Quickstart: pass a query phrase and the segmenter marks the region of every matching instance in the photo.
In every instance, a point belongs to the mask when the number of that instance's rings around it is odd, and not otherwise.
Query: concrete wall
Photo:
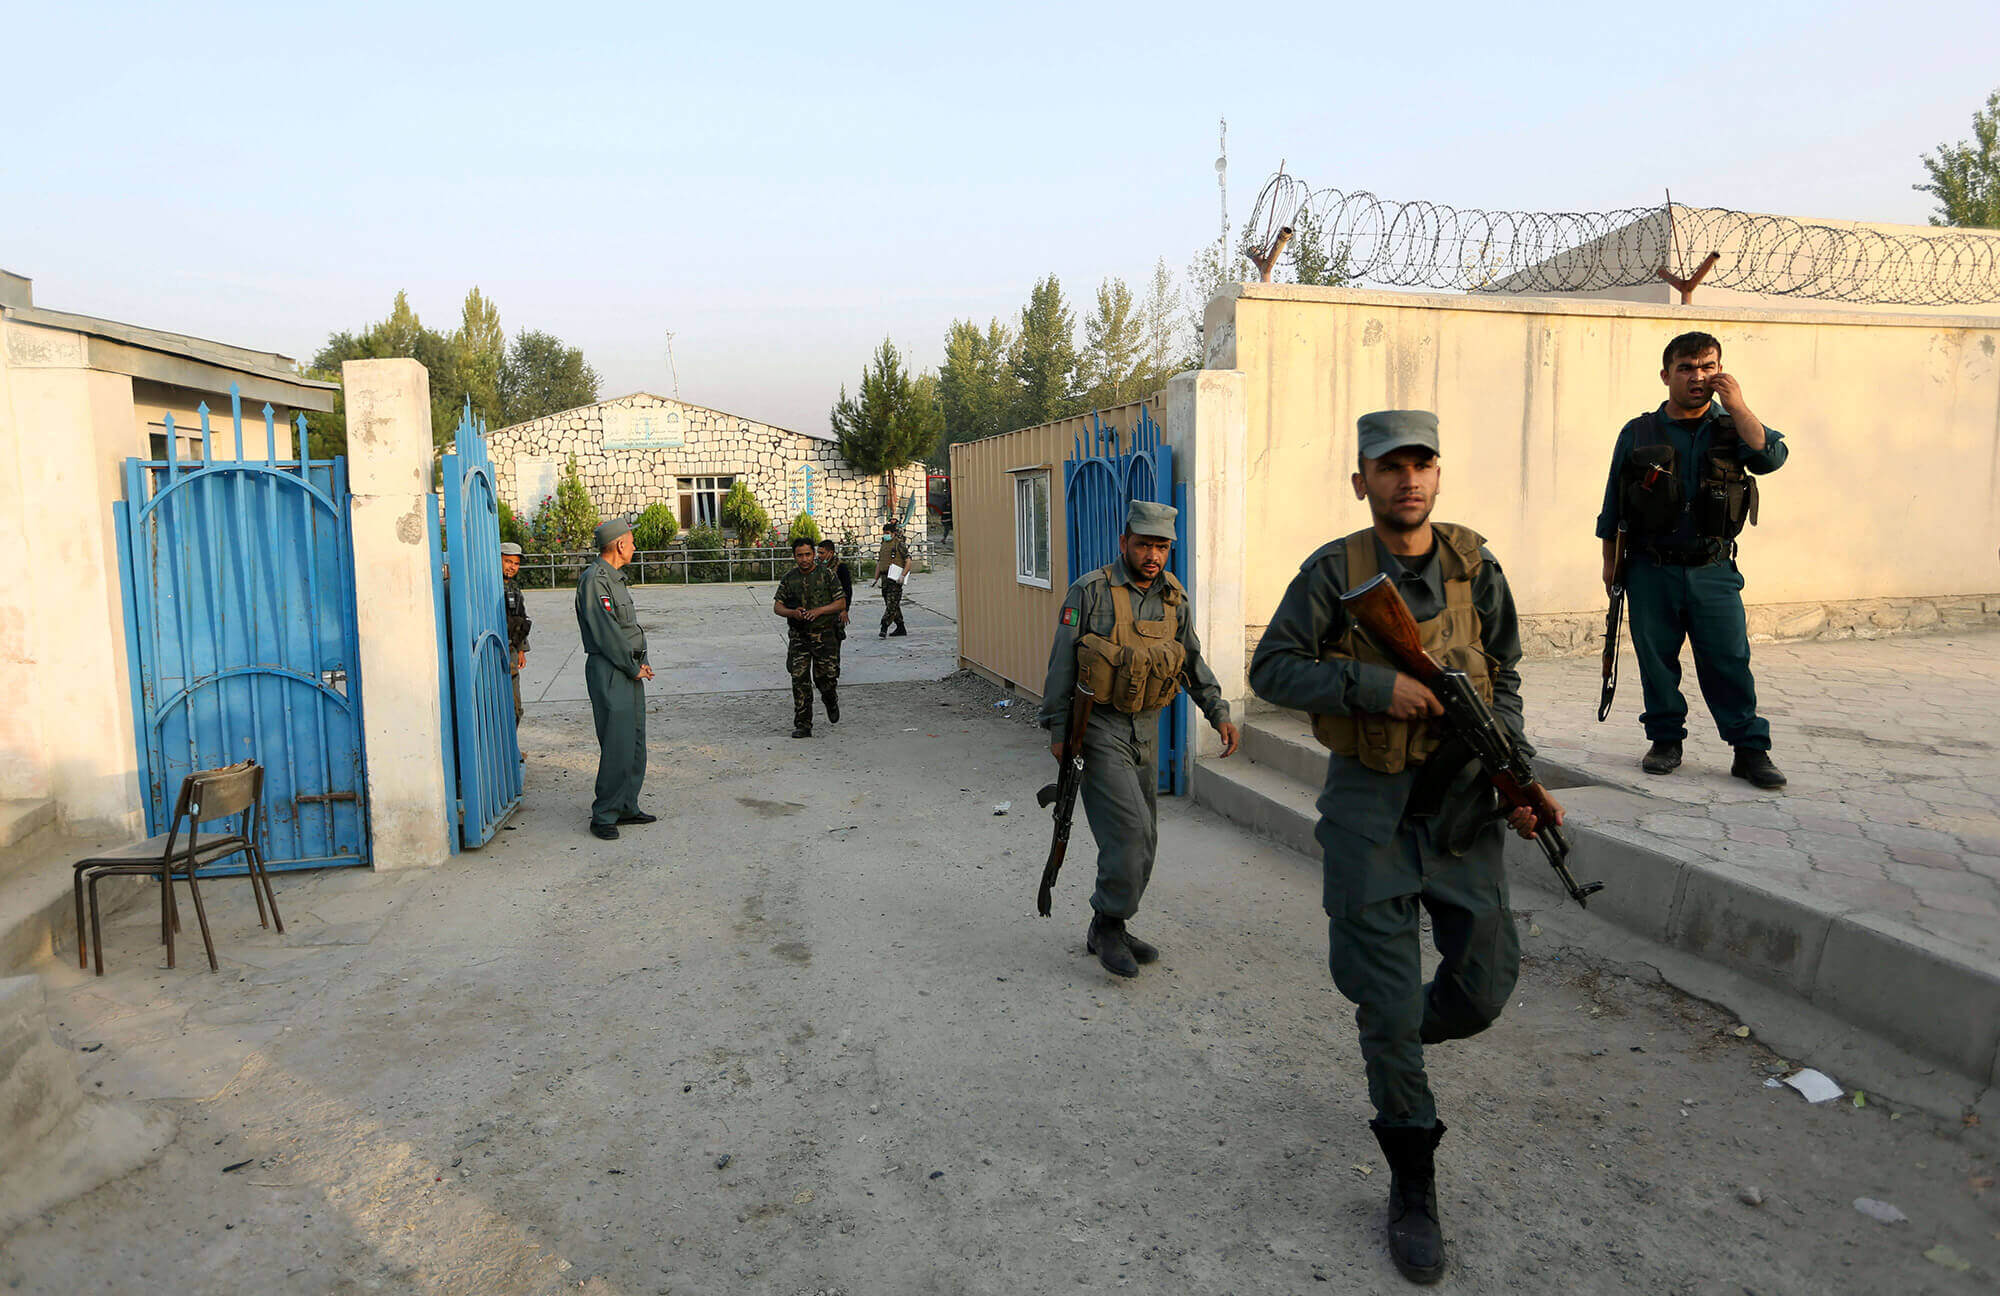
[[[837,443],[683,402],[639,393],[489,432],[488,445],[500,494],[526,521],[540,505],[543,485],[531,480],[533,460],[558,472],[573,454],[582,481],[601,514],[632,515],[661,502],[677,509],[677,478],[727,475],[743,479],[779,530],[807,508],[806,466],[812,466],[811,510],[824,536],[864,543],[878,532],[888,503],[884,476],[858,473],[841,458]],[[634,420],[618,411],[645,411],[657,433],[671,432],[683,445],[641,449],[607,447],[607,422],[629,429]],[[896,473],[897,504],[913,496],[917,501],[906,532],[914,540],[927,534],[924,466],[915,464]]]
[[[8,413],[0,442],[0,505],[18,542],[16,574],[0,594],[0,689],[9,714],[0,724],[0,794],[8,798],[53,798],[61,826],[72,832],[111,835],[134,833],[142,826],[117,547],[111,504],[121,496],[119,470],[135,436],[130,378],[85,368],[82,337],[12,322],[1,325]]]
[[[1980,606],[2000,585],[2000,319],[1662,306],[1557,298],[1464,297],[1241,284],[1212,300],[1207,309],[1208,366],[1245,373],[1247,626],[1253,643],[1301,560],[1322,542],[1367,524],[1368,513],[1351,494],[1357,416],[1374,408],[1426,407],[1440,414],[1444,471],[1438,516],[1479,529],[1506,566],[1523,614],[1556,617],[1601,616],[1600,549],[1592,533],[1618,428],[1661,402],[1660,349],[1671,335],[1697,327],[1717,334],[1754,410],[1791,441],[1791,462],[1764,481],[1761,524],[1742,538],[1747,603],[1801,606],[1851,605],[1856,600],[1941,599]]]
[[[960,665],[1038,698],[1043,685],[1058,612],[1074,574],[1069,572],[1062,467],[1089,420],[1080,416],[952,446],[950,454],[957,587]],[[1016,571],[1014,482],[1019,470],[1047,470],[1050,477],[1050,581],[1047,589],[1019,580]],[[1128,434],[1145,408],[1157,422],[1162,420],[1163,404],[1159,396],[1098,412],[1104,423]]]

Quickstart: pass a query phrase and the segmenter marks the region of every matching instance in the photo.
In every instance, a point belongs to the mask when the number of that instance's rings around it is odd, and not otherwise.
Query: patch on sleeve
[[[608,595],[600,595],[599,601],[603,610],[607,613],[613,612],[613,602]]]
[[[1060,618],[1060,624],[1067,627],[1073,627],[1078,624],[1078,610],[1072,607],[1065,606],[1061,611]]]

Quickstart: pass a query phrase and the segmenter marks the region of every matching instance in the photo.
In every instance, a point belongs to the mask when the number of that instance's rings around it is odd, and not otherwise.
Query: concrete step
[[[1242,724],[1242,753],[1251,760],[1285,775],[1316,791],[1322,786],[1326,775],[1328,752],[1313,736],[1309,722],[1303,714],[1289,711],[1267,711],[1245,719]]]
[[[1226,760],[1211,758],[1197,761],[1191,782],[1192,799],[1254,832],[1317,859],[1320,852],[1313,835],[1318,820],[1316,787],[1310,787],[1275,767],[1258,763],[1241,755]]]
[[[0,851],[0,977],[26,971],[39,961],[51,957],[74,959],[76,950],[72,881],[74,860],[91,856],[116,843],[68,837],[49,823]],[[144,900],[157,897],[157,882],[142,877],[114,876],[99,882],[100,909],[106,919]]]
[[[52,798],[10,798],[0,800],[0,851],[12,847],[40,829],[54,823],[56,806]]]

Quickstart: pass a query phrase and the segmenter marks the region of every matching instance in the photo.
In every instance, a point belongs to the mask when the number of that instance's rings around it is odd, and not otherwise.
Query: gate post
[[[436,508],[430,489],[433,450],[427,370],[414,359],[349,361],[343,364],[355,578],[361,665],[361,700],[373,867],[382,870],[441,865],[450,855],[449,825],[455,821],[455,806],[442,763],[444,732],[436,638],[439,634],[426,510]]]
[[[1164,439],[1173,446],[1190,513],[1186,521],[1196,629],[1205,656],[1237,721],[1242,720],[1248,695],[1246,638],[1247,416],[1245,374],[1232,370],[1195,370],[1169,379],[1165,404]],[[1219,753],[1220,739],[1194,707],[1187,708],[1187,749],[1198,758]]]

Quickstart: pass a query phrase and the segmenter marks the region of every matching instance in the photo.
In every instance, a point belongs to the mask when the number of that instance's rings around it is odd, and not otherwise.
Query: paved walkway
[[[1601,831],[1672,855],[1754,875],[1763,885],[1794,888],[1818,900],[1898,920],[1990,959],[2000,959],[2000,630],[1850,641],[1758,645],[1752,655],[1761,708],[1773,725],[1774,757],[1791,782],[1783,793],[1765,794],[1728,775],[1732,751],[1719,740],[1688,667],[1689,735],[1684,766],[1670,777],[1648,777],[1637,766],[1647,745],[1637,719],[1642,707],[1636,662],[1624,660],[1615,711],[1603,725],[1595,721],[1600,668],[1596,657],[1526,663],[1523,672],[1531,733],[1544,756],[1582,770],[1619,794],[1593,789],[1585,821]]]

